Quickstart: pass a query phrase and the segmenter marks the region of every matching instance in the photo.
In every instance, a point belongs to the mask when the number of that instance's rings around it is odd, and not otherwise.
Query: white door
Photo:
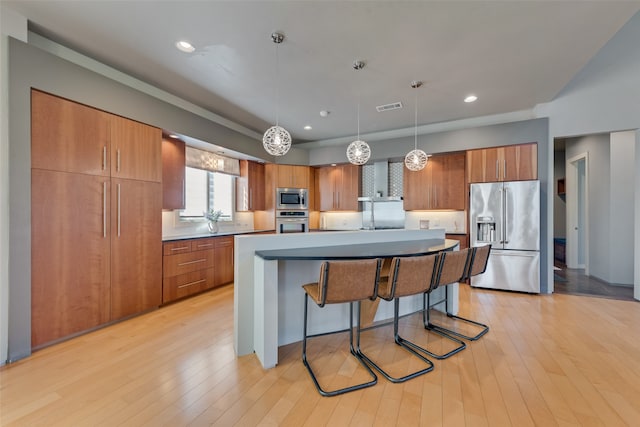
[[[584,268],[587,275],[589,274],[588,265],[589,244],[588,233],[588,153],[582,153],[567,160],[566,165],[566,185],[567,233],[566,231],[567,241],[567,268]]]

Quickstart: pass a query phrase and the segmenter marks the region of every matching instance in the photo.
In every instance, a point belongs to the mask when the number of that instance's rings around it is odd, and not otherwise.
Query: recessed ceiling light
[[[195,49],[195,48],[190,42],[183,40],[176,42],[176,47],[180,50],[184,52],[190,53],[196,50]]]
[[[327,116],[331,113],[330,112],[326,110],[321,110],[323,111],[319,111],[321,112],[319,113],[321,117],[329,117]]]
[[[309,125],[305,125],[303,129],[306,130],[311,130],[312,128],[313,127]]]
[[[473,95],[468,95],[464,100],[464,102],[469,103],[476,101],[478,99],[477,96]]]

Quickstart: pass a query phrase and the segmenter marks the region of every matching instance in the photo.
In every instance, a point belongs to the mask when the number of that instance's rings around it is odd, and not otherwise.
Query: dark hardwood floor
[[[633,301],[633,286],[613,285],[594,277],[585,275],[583,269],[567,269],[565,265],[556,262],[556,266],[561,270],[554,270],[554,284],[556,293],[593,296],[613,299]]]

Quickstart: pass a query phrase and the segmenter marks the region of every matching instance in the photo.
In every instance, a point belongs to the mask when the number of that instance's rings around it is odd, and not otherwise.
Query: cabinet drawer
[[[207,268],[209,269],[195,271],[172,277],[165,277],[163,281],[163,303],[171,301],[204,291],[213,287],[214,283],[214,268]]]
[[[201,239],[196,239],[192,240],[191,245],[191,250],[193,251],[197,251],[210,250],[214,248],[215,244],[215,238],[199,238]]]
[[[233,246],[234,242],[234,238],[232,236],[229,236],[225,237],[220,237],[215,239],[215,248],[223,248],[231,246]]]
[[[210,268],[214,266],[214,250],[203,250],[199,251],[174,255],[164,257],[163,277],[171,277],[198,270]]]
[[[173,255],[190,252],[192,243],[189,241],[176,241],[178,242],[163,243],[163,255]]]

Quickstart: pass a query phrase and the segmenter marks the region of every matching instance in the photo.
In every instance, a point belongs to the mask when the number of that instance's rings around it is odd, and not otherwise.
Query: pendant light
[[[424,169],[427,163],[428,157],[426,153],[423,150],[417,149],[417,117],[418,113],[417,104],[417,91],[415,97],[415,106],[414,113],[415,111],[414,128],[414,150],[410,151],[405,157],[405,165],[409,170],[414,171],[418,171]],[[419,81],[413,81],[410,86],[415,89],[419,88],[423,83]]]
[[[271,36],[272,40],[276,45],[276,125],[269,128],[263,135],[263,145],[265,150],[270,154],[276,156],[280,156],[284,155],[289,151],[292,142],[291,137],[288,131],[282,127],[279,126],[279,114],[278,97],[279,93],[278,89],[279,71],[278,67],[279,63],[278,59],[278,45],[284,41],[284,35],[280,33],[274,32]]]
[[[364,141],[360,140],[360,96],[358,96],[357,119],[357,139],[349,144],[346,154],[350,163],[357,165],[363,165],[369,160],[371,152],[369,145]],[[364,68],[365,63],[362,61],[354,61],[353,68],[358,71]]]

